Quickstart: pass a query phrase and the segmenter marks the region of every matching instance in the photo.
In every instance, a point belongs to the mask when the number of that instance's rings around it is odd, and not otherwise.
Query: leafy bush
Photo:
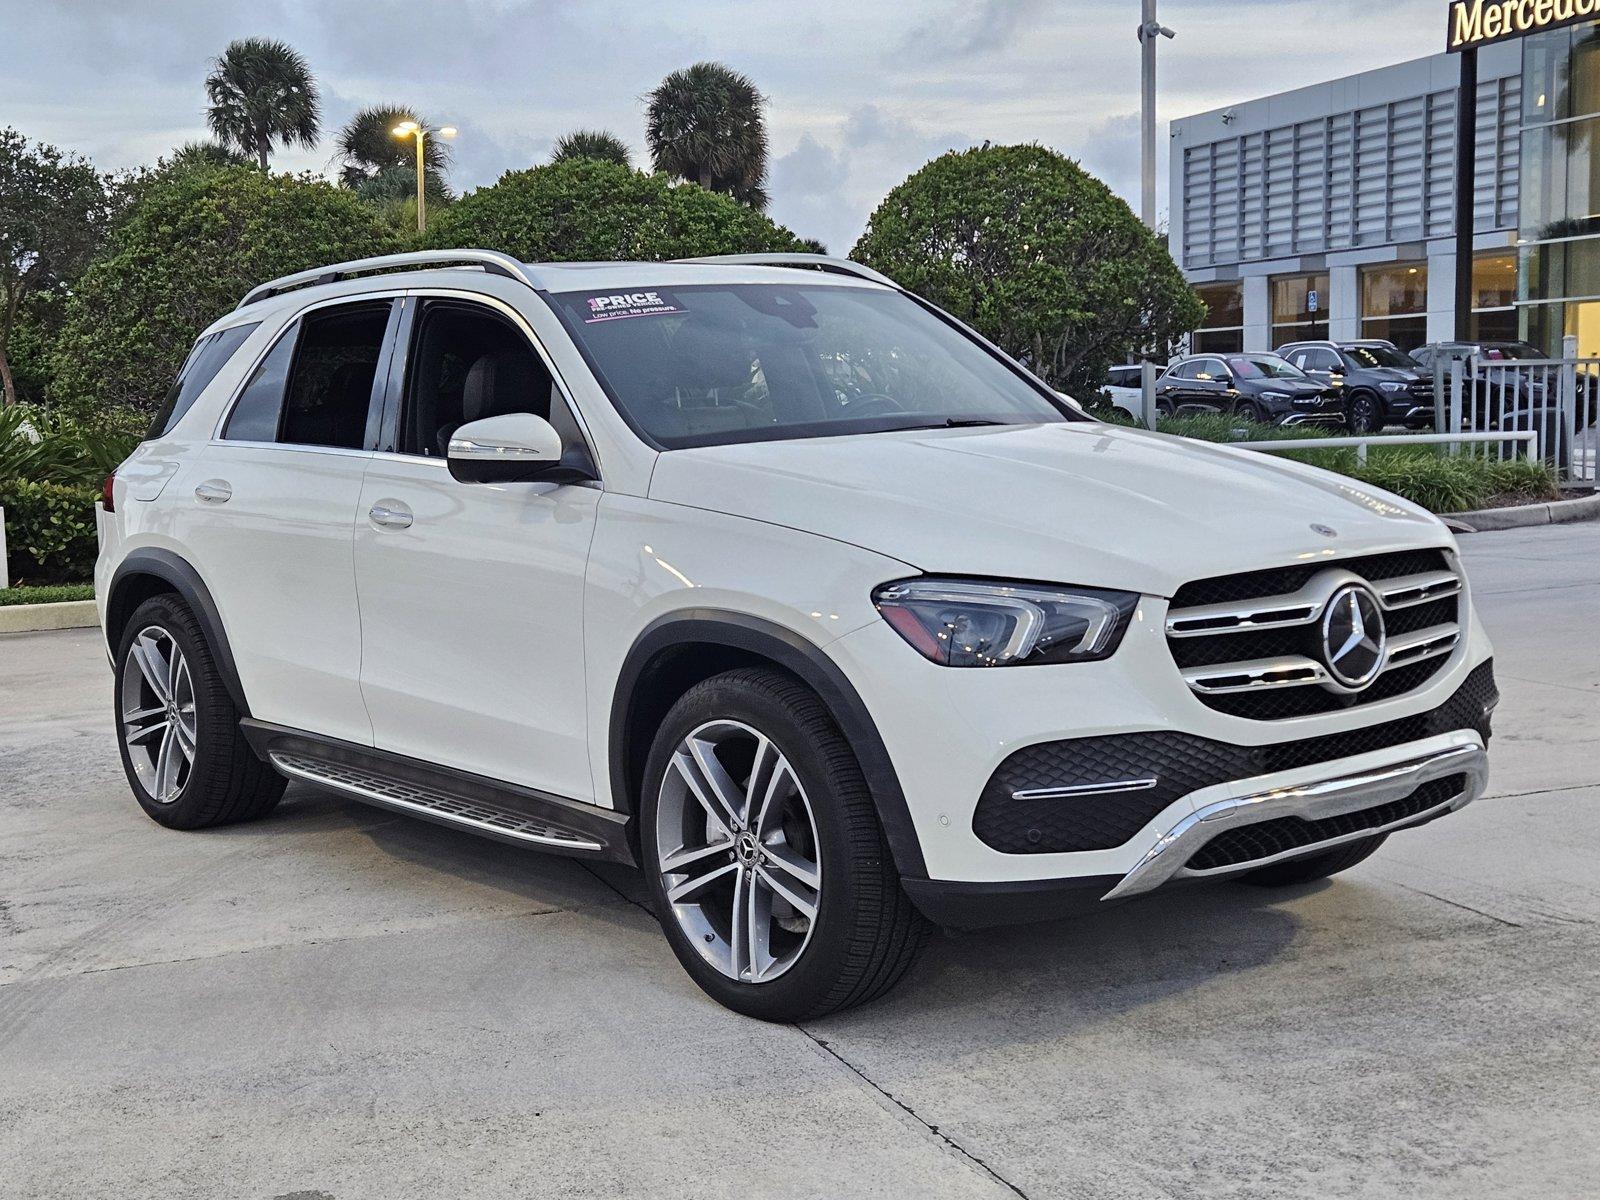
[[[94,588],[92,584],[49,586],[24,586],[0,588],[0,607],[27,604],[39,604],[91,600],[94,596]]]
[[[91,578],[98,549],[94,508],[100,488],[14,479],[0,482],[0,505],[3,509],[11,579],[32,584],[77,583]]]
[[[1107,367],[1136,351],[1165,345],[1194,328],[1203,317],[1203,307],[1162,244],[1107,187],[1067,158],[1036,145],[979,148],[949,153],[929,162],[888,194],[850,255],[953,313],[1028,365],[1049,384],[1076,396],[1097,393]]]
[[[0,481],[19,480],[96,487],[127,457],[139,440],[137,429],[113,422],[86,423],[70,415],[21,406],[0,410]]]
[[[106,247],[74,288],[63,329],[53,348],[51,400],[83,414],[123,404],[150,413],[156,408],[201,329],[238,302],[248,289],[273,277],[337,261],[393,251],[402,245],[373,209],[350,192],[319,180],[236,167],[178,171],[155,181],[139,193]]]
[[[794,234],[748,206],[694,184],[674,183],[664,175],[648,175],[617,164],[589,159],[574,159],[503,175],[496,184],[470,193],[442,214],[426,235],[425,244],[435,248],[479,247],[502,251],[524,261],[586,261],[657,260],[728,253],[791,251],[804,249]]]

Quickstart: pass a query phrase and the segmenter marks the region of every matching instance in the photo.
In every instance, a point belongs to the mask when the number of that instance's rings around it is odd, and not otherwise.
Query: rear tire
[[[185,604],[174,595],[158,595],[141,604],[129,619],[117,650],[115,674],[115,712],[122,763],[132,791],[147,815],[164,826],[176,829],[197,829],[262,817],[278,804],[287,781],[254,754],[239,728],[240,714],[230,696],[199,623]]]
[[[1316,855],[1283,861],[1242,875],[1240,881],[1254,886],[1273,887],[1296,885],[1321,879],[1351,868],[1372,855],[1387,839],[1386,833],[1348,843]]]
[[[794,678],[767,669],[739,669],[703,681],[681,697],[658,728],[644,775],[640,812],[641,859],[656,914],[671,947],[686,971],[709,996],[738,1013],[765,1020],[791,1023],[873,1001],[893,987],[911,966],[930,929],[902,889],[872,798],[850,746],[816,695]]]

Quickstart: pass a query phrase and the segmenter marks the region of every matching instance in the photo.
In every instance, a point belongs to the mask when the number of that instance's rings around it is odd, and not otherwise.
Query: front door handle
[[[211,479],[203,482],[195,487],[194,492],[197,498],[202,501],[212,503],[224,503],[231,499],[232,493],[231,487],[225,480],[217,479]]]
[[[403,507],[395,507],[379,503],[373,506],[369,511],[369,517],[374,524],[381,527],[402,529],[410,527],[413,521],[413,514]]]

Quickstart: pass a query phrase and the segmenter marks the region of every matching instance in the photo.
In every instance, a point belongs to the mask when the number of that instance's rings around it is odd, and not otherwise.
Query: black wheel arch
[[[129,551],[113,573],[105,609],[105,632],[109,646],[114,654],[129,619],[141,603],[157,594],[174,593],[181,598],[201,625],[231,699],[242,715],[248,717],[250,712],[219,611],[203,579],[194,567],[177,553],[156,546]]]
[[[900,875],[913,879],[927,879],[925,861],[905,796],[883,740],[863,701],[839,667],[815,644],[781,625],[742,613],[713,609],[695,609],[664,615],[645,627],[628,652],[614,690],[609,727],[608,762],[613,803],[617,810],[633,816],[651,741],[660,720],[689,684],[731,668],[765,661],[798,678],[817,694],[852,746],[868,784]]]

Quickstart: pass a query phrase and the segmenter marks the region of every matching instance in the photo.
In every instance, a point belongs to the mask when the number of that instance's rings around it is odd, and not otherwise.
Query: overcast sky
[[[302,0],[0,0],[0,124],[86,155],[107,171],[149,162],[179,143],[205,136],[203,79],[211,59],[233,38],[254,35],[285,39],[307,56],[321,87],[325,114],[323,147],[277,154],[278,168],[328,170],[334,131],[361,105],[398,101],[460,131],[452,180],[459,190],[491,183],[503,172],[544,162],[554,139],[577,126],[609,128],[634,148],[636,165],[644,165],[642,97],[670,70],[701,59],[717,59],[749,74],[769,98],[772,216],[843,255],[887,190],[930,157],[970,144],[1038,141],[1073,156],[1136,204],[1138,185],[1138,0],[977,0],[760,2],[531,0]],[[1161,0],[1161,19],[1180,36],[1161,45],[1161,121],[1436,51],[1442,47],[1445,0]]]

